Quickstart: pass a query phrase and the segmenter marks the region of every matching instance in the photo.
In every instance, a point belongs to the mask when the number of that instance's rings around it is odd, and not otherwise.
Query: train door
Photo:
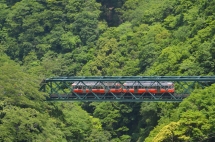
[[[138,86],[134,86],[134,93],[138,93]]]
[[[157,93],[161,93],[161,87],[158,83],[157,89]]]
[[[104,86],[105,92],[106,93],[110,92],[109,91],[110,86],[109,88],[109,86]]]
[[[83,93],[86,93],[86,86],[83,86]]]

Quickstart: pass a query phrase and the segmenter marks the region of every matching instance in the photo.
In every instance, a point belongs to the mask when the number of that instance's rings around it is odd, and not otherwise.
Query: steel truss
[[[84,102],[91,101],[110,101],[133,102],[156,102],[160,101],[169,102],[181,102],[185,98],[195,89],[201,89],[205,87],[210,85],[215,82],[215,76],[122,76],[116,76],[112,77],[108,76],[88,77],[78,77],[58,77],[48,78],[42,81],[40,90],[49,94],[47,101],[86,101]],[[129,92],[128,88],[126,92],[115,93],[111,92],[109,87],[105,85],[105,82],[109,82],[113,82],[114,85],[119,84],[123,88],[127,88],[123,85],[125,81],[134,81],[134,84],[137,83],[141,85],[141,81],[151,81],[151,88],[154,83],[160,84],[158,89],[163,87],[161,83],[166,81],[174,83],[175,93],[170,93],[166,87],[166,93],[158,93],[154,94],[149,92],[145,92],[141,94],[135,93],[135,88],[133,93]],[[91,89],[100,83],[105,89],[105,93],[96,93]],[[85,88],[82,93],[78,93],[74,91],[74,85],[72,88],[72,84],[76,81],[76,86],[82,84]],[[85,82],[95,82],[94,86],[88,86]],[[89,88],[87,92],[86,88]]]

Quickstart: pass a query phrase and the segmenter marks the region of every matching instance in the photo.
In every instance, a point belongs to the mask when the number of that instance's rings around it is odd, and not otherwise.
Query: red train
[[[162,81],[164,82],[145,81],[138,81],[140,82],[134,81],[127,81],[124,83],[123,84],[114,82],[105,82],[89,81],[86,81],[82,82],[74,82],[72,85],[73,89],[73,93],[74,92],[78,94],[93,93],[99,94],[112,93],[116,94],[123,93],[141,94],[145,93],[158,94],[170,93],[172,94],[175,92],[174,83],[172,82]]]

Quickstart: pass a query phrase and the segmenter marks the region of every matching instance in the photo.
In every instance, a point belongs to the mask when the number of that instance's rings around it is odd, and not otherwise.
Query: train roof
[[[103,82],[93,81],[85,81],[79,82],[81,81],[77,81],[75,82],[71,85],[88,85],[86,86],[93,85],[99,85],[104,86],[102,85],[109,86],[110,86],[118,84],[117,82],[109,81],[103,81],[105,82],[101,81]]]
[[[127,86],[164,86],[173,85],[174,83],[173,82],[165,81],[160,82],[152,81],[127,81],[122,85]]]
[[[173,82],[165,81],[158,82],[154,81],[127,81],[122,85],[127,86],[166,86],[175,84]],[[75,85],[86,86],[84,85],[89,86],[99,85],[104,86],[112,86],[117,85],[120,83],[113,81],[106,81],[102,82],[94,81],[77,81],[72,84],[73,86]]]

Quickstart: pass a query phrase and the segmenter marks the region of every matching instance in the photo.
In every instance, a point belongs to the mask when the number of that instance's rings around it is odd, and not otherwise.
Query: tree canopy
[[[92,141],[96,142],[105,141],[117,142],[134,141],[140,142],[145,141],[165,142],[170,141],[212,141],[214,137],[214,85],[201,90],[196,90],[181,103],[114,103],[109,102],[95,103],[77,103],[45,102],[48,95],[38,91],[40,82],[45,78],[56,76],[161,76],[213,76],[215,71],[215,2],[206,0],[197,1],[189,0],[89,0],[12,0],[1,0],[0,5],[0,131],[0,141],[30,141],[78,141]]]

